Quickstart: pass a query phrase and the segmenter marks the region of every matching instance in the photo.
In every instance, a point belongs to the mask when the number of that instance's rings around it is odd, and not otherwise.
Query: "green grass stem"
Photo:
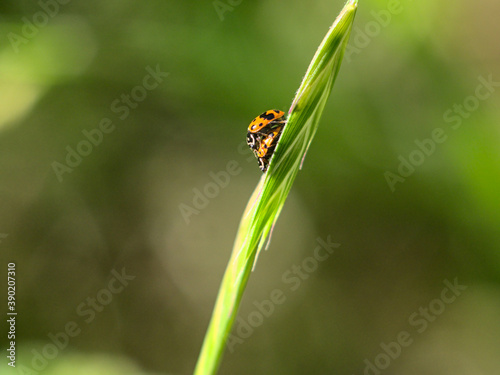
[[[223,277],[216,302],[195,370],[193,375],[212,375],[217,373],[227,339],[232,327],[250,274],[259,253],[270,238],[271,233],[318,127],[320,119],[338,73],[351,30],[357,7],[357,0],[349,0],[327,33],[312,60],[288,112],[287,122],[270,163],[267,173],[262,176],[244,212],[235,241],[232,254]]]

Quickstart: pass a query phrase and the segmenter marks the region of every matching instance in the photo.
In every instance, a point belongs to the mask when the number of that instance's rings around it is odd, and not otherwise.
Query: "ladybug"
[[[267,155],[272,156],[272,154],[281,134],[283,128],[282,126],[275,129],[270,133],[263,139],[261,140],[259,148],[256,153],[257,158],[263,158],[267,156]]]
[[[266,172],[269,164],[270,159],[273,154],[278,141],[281,135],[283,127],[282,125],[274,130],[263,139],[261,141],[259,149],[254,153],[258,159],[259,166],[262,172]]]
[[[283,118],[284,112],[279,110],[273,109],[274,110],[269,110],[263,113],[254,119],[250,124],[248,128],[248,134],[263,134],[267,135],[270,130],[286,122]]]
[[[274,109],[272,110],[268,110],[257,117],[249,124],[247,135],[247,143],[257,157],[260,169],[264,172],[266,171],[269,164],[269,161],[273,154],[276,145],[286,122],[284,119],[284,112],[279,110]]]

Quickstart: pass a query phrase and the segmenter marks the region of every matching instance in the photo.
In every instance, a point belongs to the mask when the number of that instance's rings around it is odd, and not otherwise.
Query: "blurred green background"
[[[8,347],[6,315],[1,318],[1,374],[187,374],[192,373],[242,212],[262,172],[244,144],[248,122],[271,107],[286,110],[319,43],[341,9],[344,1],[91,1],[4,1],[0,6],[0,147],[1,195],[0,240],[2,308],[7,311],[7,263],[16,262],[16,369],[11,372],[4,354]],[[250,322],[250,334],[226,351],[219,374],[492,374],[500,372],[500,129],[500,25],[498,0],[461,1],[360,0],[350,44],[317,134],[279,220],[268,251],[262,253],[248,285],[233,334]],[[341,244],[329,258],[314,265],[311,260],[319,238]],[[286,299],[265,316],[256,308],[278,288]],[[295,271],[295,283],[286,282]]]

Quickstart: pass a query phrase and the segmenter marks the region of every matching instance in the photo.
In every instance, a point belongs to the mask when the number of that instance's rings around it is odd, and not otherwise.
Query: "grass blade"
[[[349,0],[327,33],[311,62],[289,110],[287,122],[270,163],[267,173],[263,175],[252,196],[243,215],[229,262],[224,275],[214,309],[195,370],[194,375],[214,375],[220,363],[225,344],[233,324],[249,276],[258,255],[264,246],[280,213],[307,151],[317,129],[321,116],[339,70],[351,30],[357,7],[357,0]]]

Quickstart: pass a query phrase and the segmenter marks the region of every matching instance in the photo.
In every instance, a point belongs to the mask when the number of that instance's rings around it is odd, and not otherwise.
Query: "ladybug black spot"
[[[267,120],[273,120],[275,118],[275,114],[271,111],[269,111],[264,113],[260,116],[263,118]]]

